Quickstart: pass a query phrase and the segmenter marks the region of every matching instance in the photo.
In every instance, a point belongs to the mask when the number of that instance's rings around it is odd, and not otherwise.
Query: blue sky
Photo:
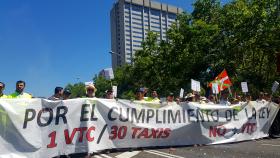
[[[53,91],[56,86],[65,86],[70,83],[90,81],[101,69],[111,67],[110,45],[110,10],[115,0],[0,0],[0,39],[1,71],[0,80],[6,84],[5,94],[11,94],[15,89],[15,84],[17,80],[23,80],[27,82],[26,91],[36,96],[42,96],[47,97],[53,94]],[[189,12],[192,10],[192,4],[195,0],[156,0],[158,1],[181,7]]]

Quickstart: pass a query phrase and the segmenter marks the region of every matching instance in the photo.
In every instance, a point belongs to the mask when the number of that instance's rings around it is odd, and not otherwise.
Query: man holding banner
[[[3,91],[5,87],[5,84],[2,82],[0,82],[0,98],[7,98],[7,96],[3,94]]]

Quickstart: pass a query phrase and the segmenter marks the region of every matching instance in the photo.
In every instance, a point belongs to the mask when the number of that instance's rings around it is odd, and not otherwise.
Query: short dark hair
[[[65,88],[63,92],[64,95],[71,95],[71,90],[67,88]]]
[[[5,84],[2,82],[0,82],[3,86],[3,88],[5,88]]]
[[[16,86],[17,85],[21,83],[23,83],[25,87],[26,84],[25,81],[20,80],[16,82]]]
[[[57,94],[64,89],[61,87],[56,87],[54,91],[55,94]]]

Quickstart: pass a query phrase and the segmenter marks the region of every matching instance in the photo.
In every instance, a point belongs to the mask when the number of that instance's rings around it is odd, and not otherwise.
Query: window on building
[[[155,9],[151,9],[150,11],[152,15],[159,16],[160,15],[160,11]]]

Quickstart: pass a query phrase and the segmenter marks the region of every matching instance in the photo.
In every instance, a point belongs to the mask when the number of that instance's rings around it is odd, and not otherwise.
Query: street
[[[279,147],[280,149],[280,138],[276,139],[264,138],[266,139],[255,140],[236,143],[228,144],[215,145],[203,146],[196,146],[178,147],[174,148],[152,149],[148,149],[128,151],[113,151],[96,154],[92,155],[92,158],[132,158],[130,157],[137,158],[205,158],[247,158],[279,158],[280,156]]]

